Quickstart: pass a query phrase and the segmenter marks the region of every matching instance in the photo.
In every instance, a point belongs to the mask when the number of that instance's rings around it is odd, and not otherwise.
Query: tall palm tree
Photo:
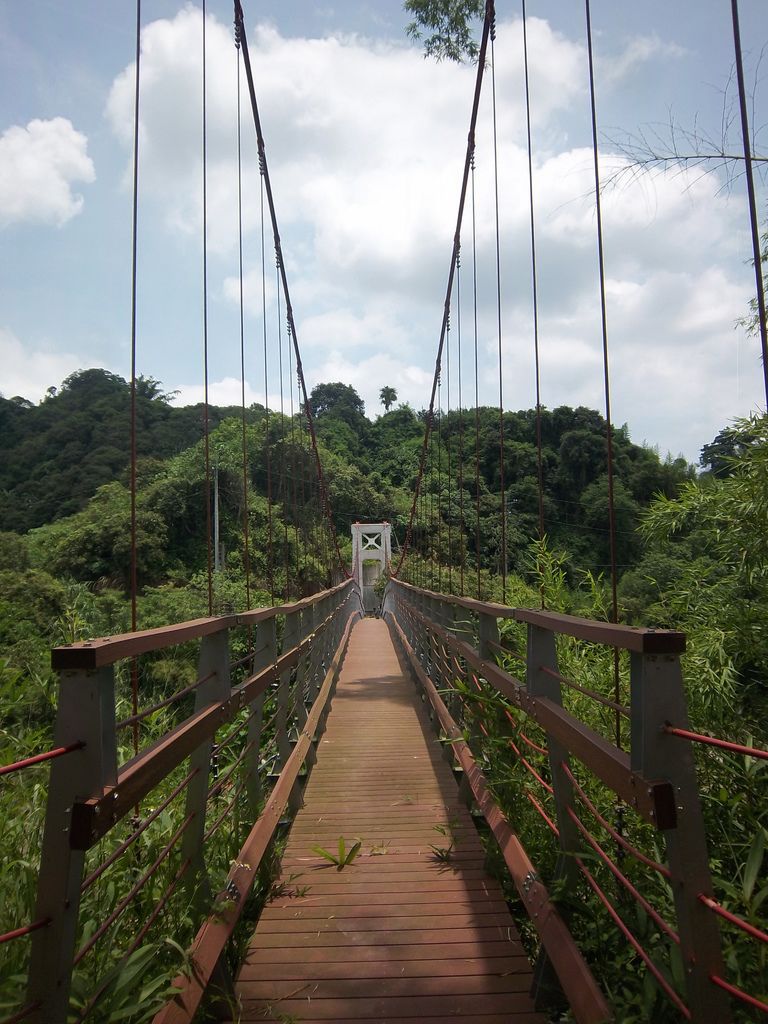
[[[397,399],[397,391],[393,388],[389,386],[385,386],[380,391],[380,400],[385,408],[385,412],[387,412]]]

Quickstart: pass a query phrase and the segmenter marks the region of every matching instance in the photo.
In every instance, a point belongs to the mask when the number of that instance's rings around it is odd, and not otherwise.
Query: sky
[[[371,417],[382,413],[378,391],[387,384],[417,410],[428,403],[441,320],[475,74],[474,68],[425,60],[419,45],[406,38],[407,15],[396,0],[316,3],[243,0],[250,50],[306,382],[342,381],[357,388]],[[700,448],[731,420],[765,405],[758,342],[737,325],[755,292],[744,181],[721,168],[631,167],[620,142],[643,131],[667,137],[670,120],[739,153],[739,124],[733,120],[733,47],[727,0],[681,4],[592,0],[613,417],[635,440],[696,462]],[[0,394],[37,400],[77,369],[95,366],[129,377],[131,349],[131,176],[136,5],[98,0],[0,0]],[[185,404],[203,395],[202,18],[200,2],[144,0],[142,15],[136,365]],[[603,407],[602,346],[583,7],[572,0],[528,0],[542,404]],[[211,402],[240,403],[241,385],[237,161],[237,63],[230,2],[208,0],[206,40],[208,345]],[[494,61],[497,113],[503,403],[510,410],[535,406],[528,181],[519,2],[498,1]],[[241,117],[246,401],[288,407],[290,382],[283,313],[278,313],[272,240],[267,226],[262,274],[261,190],[253,125],[244,92]],[[475,171],[478,389],[481,404],[498,403],[499,373],[490,67],[480,108]],[[453,304],[450,361],[442,373],[442,407],[474,404],[474,308],[472,298],[472,219],[467,215],[462,236],[461,301]],[[768,85],[761,53],[768,40],[765,0],[740,0],[756,151],[767,151]],[[766,189],[759,181],[761,216],[766,212]]]

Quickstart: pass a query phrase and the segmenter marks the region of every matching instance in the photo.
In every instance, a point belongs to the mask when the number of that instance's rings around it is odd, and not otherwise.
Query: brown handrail
[[[251,610],[244,613],[202,618],[156,628],[89,640],[53,648],[51,655],[51,667],[57,671],[75,670],[90,671],[113,664],[120,660],[163,649],[213,634],[236,626],[251,625],[280,616],[302,611],[352,585],[352,581],[348,580],[334,587],[293,603]]]

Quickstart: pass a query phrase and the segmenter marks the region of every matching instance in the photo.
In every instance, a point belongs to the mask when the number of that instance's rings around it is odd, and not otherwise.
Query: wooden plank
[[[342,1021],[354,1016],[380,1022],[416,1015],[422,1020],[437,1017],[449,1017],[453,1020],[460,1019],[464,1014],[482,1012],[505,1013],[513,1017],[519,1013],[531,1013],[531,1001],[527,992],[440,996],[434,995],[399,997],[375,996],[330,999],[312,999],[310,985],[304,998],[282,999],[276,1002],[275,1008],[284,1018],[293,1014],[301,1021],[309,1011],[318,1020]],[[239,990],[243,1011],[241,1021],[264,1020],[264,1008],[271,1005],[263,999],[251,1000]],[[541,1021],[541,1016],[532,1019]]]
[[[469,1024],[510,1024],[510,1020],[515,1024],[541,1024],[542,1019],[540,1015],[535,1013],[528,1014],[518,1013],[512,1018],[504,1014],[497,1014],[461,1015],[460,1019],[455,1016],[435,1017],[429,1017],[429,1024],[452,1024],[458,1019]],[[258,1019],[263,1022],[279,1024],[285,1024],[286,1016],[277,1006],[276,1011],[281,1015],[277,1016],[263,1016]],[[371,1024],[375,1020],[377,1024],[381,1024],[381,1017],[368,1018],[344,1018],[344,1024]],[[424,1017],[397,1017],[397,1024],[423,1024]],[[325,1020],[305,1015],[300,1018],[294,1018],[304,1024],[328,1024]],[[246,1018],[238,1017],[237,1024],[241,1024]],[[233,1024],[225,1021],[221,1024]]]
[[[299,959],[289,947],[251,947],[246,954],[241,971],[250,965],[275,964],[287,963],[293,966],[310,963],[358,963],[414,961],[451,961],[455,959],[481,958],[485,961],[494,962],[500,958],[511,963],[513,958],[520,955],[522,948],[520,941],[506,937],[502,939],[464,941],[455,943],[433,944],[412,943],[399,945],[396,949],[384,949],[374,945],[364,945],[348,947],[309,948],[302,951]]]
[[[322,962],[309,963],[296,961],[292,963],[247,963],[241,968],[240,981],[275,981],[310,978],[318,980],[333,979],[358,979],[431,977],[436,978],[494,974],[502,975],[517,971],[528,980],[530,967],[527,957],[522,954],[511,961],[509,956],[489,957],[464,957],[425,959],[406,959],[379,961],[326,960]]]
[[[243,1023],[286,1019],[353,1022],[466,1020],[478,1024],[495,1021],[543,1024],[530,1001],[531,971],[500,888],[484,871],[484,849],[466,807],[459,801],[456,782],[410,678],[403,671],[384,622],[364,619],[354,627],[315,767],[304,791],[304,804],[288,836],[277,897],[263,912],[236,982]],[[316,845],[335,853],[340,835],[348,847],[357,836],[364,842],[360,857],[340,871],[311,850]],[[449,863],[440,862],[429,847],[445,847],[456,843]]]
[[[527,974],[501,972],[497,974],[480,974],[403,977],[381,977],[377,979],[377,997],[387,997],[450,995],[486,995],[496,993],[517,993],[526,991],[529,980]],[[241,996],[246,999],[262,999],[268,1002],[305,996],[312,1001],[319,999],[357,999],[362,995],[359,979],[321,979],[296,983],[297,979],[275,980],[251,979],[241,985]]]

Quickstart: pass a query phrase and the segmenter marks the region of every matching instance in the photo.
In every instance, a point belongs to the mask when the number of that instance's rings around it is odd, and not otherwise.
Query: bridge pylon
[[[376,523],[361,523],[357,522],[352,525],[353,551],[352,576],[359,588],[366,613],[377,612],[381,604],[374,586],[387,569],[391,559],[391,526],[388,522]]]

